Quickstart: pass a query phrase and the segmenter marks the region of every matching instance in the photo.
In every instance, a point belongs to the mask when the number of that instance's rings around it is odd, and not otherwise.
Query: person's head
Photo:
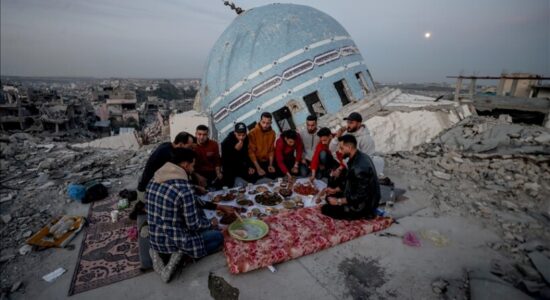
[[[285,130],[281,135],[285,142],[288,146],[293,147],[295,144],[298,137],[298,135],[296,131],[291,129],[287,130]]]
[[[306,128],[308,132],[308,133],[313,134],[317,131],[317,116],[315,115],[309,115],[306,119]]]
[[[180,132],[175,138],[172,144],[174,148],[191,148],[191,146],[195,143],[195,139],[190,133],[186,132]]]
[[[318,130],[317,135],[319,138],[320,143],[324,144],[325,145],[329,144],[330,141],[332,137],[332,133],[330,129],[326,127],[324,127]]]
[[[353,112],[346,118],[343,119],[347,121],[347,132],[351,132],[349,133],[355,132],[361,127],[363,119],[362,118],[361,114],[360,114],[356,112]]]
[[[352,135],[346,134],[338,138],[339,144],[339,151],[344,156],[342,157],[347,158],[354,155],[356,153],[357,149],[357,141],[355,137]]]
[[[200,125],[198,126],[197,126],[195,135],[198,144],[203,144],[207,142],[208,140],[209,128],[205,125]]]
[[[263,112],[261,115],[260,121],[259,124],[262,130],[262,131],[266,132],[271,130],[272,118],[273,118],[271,113],[267,112]]]
[[[177,148],[172,150],[172,153],[171,157],[170,162],[179,166],[187,172],[187,174],[190,174],[194,172],[194,166],[195,162],[196,154],[193,150],[186,148]]]
[[[247,128],[245,124],[240,122],[241,123],[236,123],[234,129],[234,134],[237,139],[237,140],[241,141],[245,139],[247,135]]]

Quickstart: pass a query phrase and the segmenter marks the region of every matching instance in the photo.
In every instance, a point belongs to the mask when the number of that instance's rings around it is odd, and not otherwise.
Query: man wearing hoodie
[[[184,255],[193,258],[199,258],[217,252],[223,244],[223,235],[217,228],[217,218],[209,220],[202,209],[217,209],[227,214],[234,214],[234,208],[227,206],[217,205],[210,202],[204,202],[194,195],[194,191],[189,183],[189,179],[194,170],[196,154],[193,150],[182,148],[173,149],[171,160],[156,171],[153,178],[147,186],[145,195],[149,230],[150,254],[153,261],[153,269],[160,274],[163,281],[168,282],[172,273]]]
[[[335,137],[331,143],[331,150],[335,152],[338,147],[338,140],[342,135],[347,134],[351,135],[355,137],[357,141],[357,149],[363,153],[368,155],[372,157],[375,152],[375,145],[374,141],[370,135],[368,128],[362,124],[363,120],[362,115],[356,112],[351,112],[347,118],[343,119],[347,121],[347,126],[342,128],[336,132]]]
[[[271,126],[273,117],[271,113],[265,111],[261,116],[259,123],[249,133],[249,144],[248,153],[251,160],[254,165],[257,174],[259,178],[268,177],[272,179],[276,178],[276,170],[274,166],[274,154],[275,150],[274,146],[275,138],[275,133]]]
[[[222,150],[222,167],[223,169],[225,186],[234,187],[237,177],[247,182],[253,182],[255,171],[254,166],[249,158],[248,151],[249,140],[247,136],[247,126],[243,123],[236,123],[234,129],[234,131],[228,134],[221,144]]]

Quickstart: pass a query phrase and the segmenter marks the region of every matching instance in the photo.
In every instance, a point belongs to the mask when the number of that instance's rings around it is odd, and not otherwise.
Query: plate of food
[[[315,186],[309,183],[304,183],[306,184],[296,184],[294,187],[294,192],[295,192],[301,195],[316,195],[319,191]]]
[[[237,199],[237,204],[241,206],[253,206],[254,204],[252,200],[246,199],[239,199],[238,201]]]
[[[280,204],[283,200],[281,196],[275,193],[269,192],[268,193],[267,191],[262,193],[255,196],[255,199],[256,203],[266,206],[274,206]]]
[[[257,186],[255,190],[259,193],[261,193],[268,192],[269,190],[269,188],[265,186],[261,185],[259,186]]]
[[[220,200],[222,201],[220,202],[227,202],[235,200],[237,196],[236,193],[232,192],[228,192],[230,193],[224,194],[222,195]]]
[[[291,189],[287,188],[280,188],[280,190],[278,191],[280,195],[286,198],[287,197],[291,196],[293,193],[293,191]]]
[[[296,207],[297,206],[295,202],[291,200],[287,201],[283,201],[282,204],[284,208],[288,209],[292,209]]]
[[[260,220],[256,219],[246,219],[242,220],[237,220],[229,225],[228,230],[229,234],[234,238],[238,240],[245,241],[253,241],[258,240],[266,236],[269,231],[268,225],[264,222]]]

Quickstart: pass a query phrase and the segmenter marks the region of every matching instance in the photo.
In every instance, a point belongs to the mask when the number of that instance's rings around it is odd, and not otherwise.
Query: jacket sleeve
[[[283,154],[284,142],[282,137],[280,137],[276,142],[275,153],[275,157],[276,163],[279,168],[283,174],[287,174],[289,172],[288,171],[284,163],[284,158]]]
[[[321,143],[320,143],[316,146],[315,150],[314,154],[313,154],[311,163],[310,164],[310,169],[313,170],[317,170],[319,163],[319,158],[321,150]]]
[[[221,143],[221,154],[222,164],[224,168],[228,165],[227,162],[229,162],[231,158],[231,146],[228,140],[228,138]]]
[[[249,140],[248,152],[250,160],[254,165],[257,161],[256,153],[257,149],[257,143],[255,133],[254,131],[251,131],[248,136]]]
[[[268,157],[272,157],[274,156],[275,148],[275,141],[276,137],[274,132],[272,132],[271,139],[269,145]]]
[[[202,229],[207,229],[211,227],[211,222],[204,216],[204,212],[201,215],[199,206],[195,199],[194,195],[190,191],[190,186],[186,191],[178,193],[182,203],[183,213],[183,219],[188,229],[192,231],[198,231]]]

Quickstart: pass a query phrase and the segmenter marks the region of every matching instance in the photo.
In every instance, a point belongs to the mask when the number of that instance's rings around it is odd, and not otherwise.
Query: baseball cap
[[[348,120],[353,121],[362,122],[362,117],[359,113],[355,112],[351,112],[347,118],[344,118],[344,120]]]
[[[247,128],[245,124],[241,122],[240,122],[236,124],[235,123],[234,131],[238,133],[245,133],[247,132]]]

